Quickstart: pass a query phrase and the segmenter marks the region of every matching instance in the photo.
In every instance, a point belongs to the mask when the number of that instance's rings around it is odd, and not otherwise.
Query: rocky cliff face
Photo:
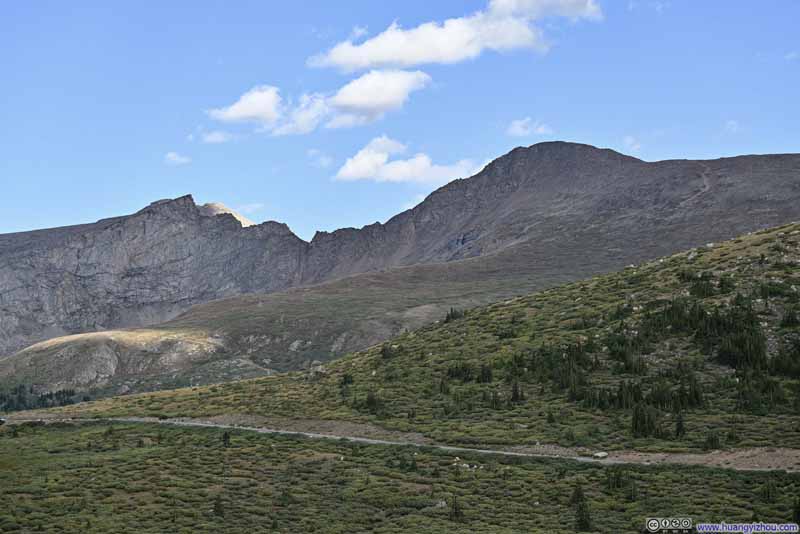
[[[190,196],[156,202],[136,214],[73,227],[0,235],[0,354],[8,354],[37,341],[66,334],[153,324],[172,318],[193,305],[228,296],[276,291],[391,267],[443,262],[483,256],[528,243],[531,276],[570,278],[619,268],[623,265],[800,218],[800,155],[747,156],[706,161],[679,160],[649,163],[611,151],[578,144],[557,142],[516,149],[491,163],[475,177],[452,182],[430,195],[424,202],[382,224],[315,235],[310,244],[301,240],[284,225],[274,222],[244,227],[233,215],[196,206]]]
[[[300,283],[302,257],[307,244],[291,233],[285,225],[270,222],[245,228],[230,214],[208,216],[188,197],[156,202],[133,215],[105,220],[89,225],[0,236],[0,355],[36,341],[65,334],[156,323],[173,317],[194,304],[226,296],[256,291],[275,291]]]

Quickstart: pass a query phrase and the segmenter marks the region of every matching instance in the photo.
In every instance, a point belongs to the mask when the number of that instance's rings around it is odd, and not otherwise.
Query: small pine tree
[[[570,504],[574,506],[583,501],[585,501],[585,495],[582,488],[582,486],[579,482],[574,488],[570,500]]]
[[[768,503],[773,503],[776,501],[778,492],[777,484],[773,478],[769,478],[766,483],[762,486],[761,491],[761,496],[764,501]]]
[[[449,384],[447,378],[443,376],[440,380],[439,385],[439,391],[440,393],[445,395],[449,394]]]
[[[525,395],[518,381],[514,380],[512,384],[512,389],[510,399],[510,403],[519,403],[525,401]]]
[[[638,486],[634,480],[630,480],[628,485],[627,496],[629,502],[634,502],[638,500],[639,494]]]
[[[800,497],[795,497],[793,505],[793,509],[792,514],[793,522],[797,524],[800,524]]]
[[[719,449],[721,446],[721,440],[718,433],[713,431],[707,435],[705,440],[703,444],[703,449],[708,450]]]
[[[575,523],[577,531],[589,531],[592,527],[592,522],[591,515],[587,500],[581,485],[577,484],[574,489],[569,503],[575,507]]]
[[[381,405],[381,402],[375,391],[369,390],[365,402],[367,408],[369,412],[373,414],[377,413],[380,409]]]
[[[452,498],[450,506],[449,515],[450,520],[453,521],[460,522],[464,520],[464,515],[463,510],[460,504],[456,495],[455,494]]]
[[[675,436],[677,439],[681,439],[685,436],[686,432],[684,418],[682,411],[677,413],[676,420]]]
[[[218,517],[224,517],[225,515],[224,504],[222,498],[219,493],[214,500],[213,509],[213,514]]]
[[[800,326],[800,320],[797,310],[793,308],[788,308],[785,312],[781,322],[781,326],[786,327],[793,327]]]
[[[493,380],[493,375],[492,368],[482,363],[480,373],[478,380],[481,383],[491,383]]]
[[[465,312],[456,308],[451,307],[447,313],[445,319],[445,324],[461,318],[465,316]]]
[[[225,448],[231,447],[230,446],[230,433],[227,431],[225,431],[222,436],[222,443]]]

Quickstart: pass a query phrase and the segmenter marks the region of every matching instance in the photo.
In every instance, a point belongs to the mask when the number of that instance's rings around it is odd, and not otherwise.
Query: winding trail
[[[613,465],[630,464],[651,466],[662,465],[675,465],[709,467],[745,471],[764,471],[779,470],[789,472],[800,472],[800,450],[775,447],[749,448],[713,451],[708,453],[652,452],[642,452],[627,450],[607,452],[607,456],[599,457],[587,451],[551,445],[527,447],[521,446],[504,449],[488,449],[464,447],[416,441],[411,439],[384,439],[353,435],[346,435],[233,424],[197,419],[160,419],[149,417],[83,418],[66,418],[28,419],[11,417],[7,422],[13,424],[35,421],[71,423],[87,423],[108,422],[153,424],[186,427],[216,428],[276,435],[296,436],[314,439],[341,440],[371,445],[428,448],[455,454],[472,454],[517,457],[549,458],[601,465]]]

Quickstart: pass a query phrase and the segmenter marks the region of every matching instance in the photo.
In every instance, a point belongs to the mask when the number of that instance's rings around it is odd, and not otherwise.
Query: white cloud
[[[207,112],[211,118],[225,122],[255,122],[270,126],[280,117],[282,101],[278,87],[264,85],[253,88],[245,93],[233,104],[227,107],[212,109]]]
[[[420,71],[384,70],[373,70],[350,82],[344,86],[332,97],[328,101],[329,105],[336,111],[335,116],[326,125],[333,128],[367,123],[382,118],[386,112],[401,108],[408,99],[410,94],[425,87],[431,80],[430,76]]]
[[[201,133],[201,138],[203,143],[210,144],[220,144],[225,143],[229,141],[233,138],[231,134],[227,132],[219,130],[204,132]]]
[[[328,168],[333,162],[332,158],[327,155],[319,149],[309,149],[307,152],[307,157],[311,160],[313,165],[320,168]]]
[[[431,79],[426,73],[419,71],[387,70],[372,70],[349,82],[332,95],[317,93],[302,95],[296,105],[281,105],[276,109],[271,123],[264,124],[264,128],[274,135],[308,134],[324,122],[327,128],[351,127],[370,123],[380,119],[388,112],[402,108],[409,98],[411,93],[422,89],[430,83]]]
[[[628,135],[623,138],[623,143],[626,149],[632,152],[638,152],[642,146],[639,140],[633,136]]]
[[[521,137],[528,136],[532,134],[539,135],[549,135],[553,133],[553,129],[548,125],[540,121],[533,121],[533,119],[529,117],[524,117],[526,118],[513,120],[509,125],[506,132],[509,136]]]
[[[727,120],[724,125],[724,129],[726,133],[734,134],[738,133],[741,129],[739,122],[735,120]]]
[[[288,120],[277,127],[273,130],[273,135],[306,134],[316,129],[319,124],[330,111],[326,99],[322,94],[303,94],[297,106],[290,110]]]
[[[467,16],[448,19],[443,22],[427,22],[410,29],[403,29],[396,21],[381,33],[359,44],[355,44],[352,38],[337,44],[325,53],[309,58],[308,63],[313,66],[334,67],[347,71],[392,67],[408,67],[430,63],[451,64],[475,58],[485,50],[502,51],[524,48],[546,50],[548,46],[533,21],[548,16],[596,19],[602,19],[602,12],[594,0],[491,0],[486,9]]]
[[[169,165],[174,166],[188,165],[192,161],[190,157],[181,155],[176,152],[171,152],[166,153],[164,157],[164,162]]]
[[[336,174],[335,179],[345,181],[368,180],[379,182],[406,182],[422,184],[442,184],[457,178],[468,176],[475,172],[475,164],[469,160],[463,160],[451,165],[435,165],[427,154],[419,153],[407,159],[395,159],[390,161],[390,157],[406,152],[407,146],[384,135],[373,140],[352,157],[347,159],[345,163]]]
[[[796,60],[800,57],[800,53],[797,51],[790,51],[784,55],[784,59],[788,61],[792,61]]]

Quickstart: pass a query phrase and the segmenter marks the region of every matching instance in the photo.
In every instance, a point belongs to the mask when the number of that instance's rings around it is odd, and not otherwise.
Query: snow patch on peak
[[[216,202],[212,202],[201,205],[197,208],[200,210],[201,215],[210,217],[222,214],[229,214],[236,218],[243,227],[255,226],[257,224],[247,218],[224,205],[224,204]]]

